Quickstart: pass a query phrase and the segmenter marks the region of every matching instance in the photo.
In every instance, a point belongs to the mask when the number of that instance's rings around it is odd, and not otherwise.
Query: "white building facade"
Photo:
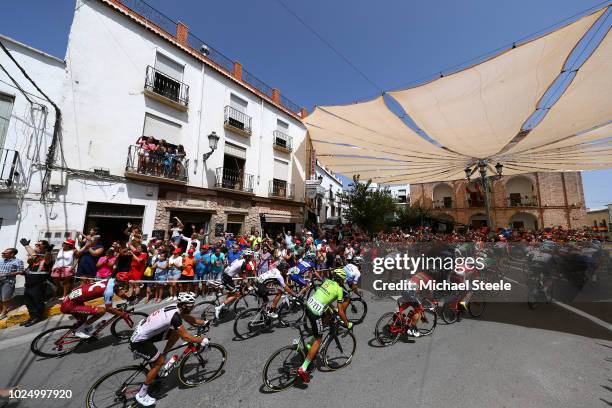
[[[338,194],[343,192],[343,182],[332,171],[324,167],[318,160],[315,167],[315,173],[317,178],[320,182],[317,199],[317,206],[318,222],[321,224],[334,225],[342,222],[342,204]]]
[[[50,182],[50,193],[45,203],[33,202],[33,213],[47,213],[44,227],[39,220],[21,231],[21,236],[39,236],[43,231],[57,237],[98,226],[106,244],[123,237],[122,232],[128,222],[140,225],[147,236],[164,237],[177,216],[186,226],[184,233],[191,233],[191,226],[210,232],[210,240],[226,231],[248,233],[257,229],[272,233],[282,228],[293,230],[300,227],[304,218],[304,182],[308,158],[305,149],[306,130],[300,119],[305,112],[242,68],[193,36],[185,26],[157,13],[143,11],[148,5],[135,1],[125,2],[132,7],[138,4],[138,13],[116,0],[78,1],[70,32],[65,64],[56,60],[61,79],[52,86],[58,88],[57,97],[62,113],[61,136]],[[14,240],[14,232],[7,232],[7,239]]]

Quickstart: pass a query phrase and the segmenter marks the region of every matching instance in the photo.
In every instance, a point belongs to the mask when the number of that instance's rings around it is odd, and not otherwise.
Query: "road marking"
[[[583,311],[561,302],[553,299],[553,303],[584,318],[585,318],[598,325],[612,332],[612,324],[606,322],[602,320]]]

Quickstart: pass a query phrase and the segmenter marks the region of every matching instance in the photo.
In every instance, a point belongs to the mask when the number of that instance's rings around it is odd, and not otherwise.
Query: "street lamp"
[[[217,136],[216,132],[213,131],[212,133],[208,135],[209,145],[211,151],[207,153],[203,154],[203,161],[205,162],[213,153],[216,150],[218,142],[220,138]]]
[[[488,227],[492,229],[492,223],[490,211],[490,194],[491,182],[501,178],[503,170],[503,165],[499,162],[494,166],[497,175],[487,176],[487,170],[489,161],[485,159],[480,159],[472,168],[469,166],[465,168],[466,180],[470,183],[470,177],[478,170],[480,174],[479,178],[474,181],[477,182],[482,186],[485,192],[485,204]]]

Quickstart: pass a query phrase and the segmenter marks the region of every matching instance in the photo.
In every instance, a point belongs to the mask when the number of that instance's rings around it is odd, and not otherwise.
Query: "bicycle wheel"
[[[350,302],[346,310],[346,316],[351,323],[355,324],[359,324],[363,322],[367,313],[367,303],[360,297],[354,297],[350,299]]]
[[[404,331],[400,320],[397,320],[396,313],[398,312],[389,312],[382,315],[377,322],[375,328],[375,337],[378,343],[384,346],[395,344],[399,338],[400,334]]]
[[[267,327],[266,322],[261,313],[261,308],[257,307],[244,310],[237,315],[234,321],[234,333],[238,339],[245,340],[255,336],[265,327]]]
[[[215,308],[217,305],[217,303],[210,301],[204,301],[196,304],[192,310],[191,315],[198,317],[199,319],[208,320],[213,320],[215,315]]]
[[[98,379],[89,390],[86,396],[86,405],[88,408],[101,407],[136,407],[140,405],[135,401],[135,397],[145,379],[147,372],[146,368],[142,366],[126,366],[118,369],[106,374]]]
[[[30,348],[32,352],[37,355],[43,357],[59,357],[71,353],[82,344],[82,339],[74,335],[74,326],[59,326],[42,332],[32,340]]]
[[[354,355],[356,347],[356,340],[352,332],[352,331],[339,327],[336,337],[329,334],[321,353],[324,365],[331,370],[338,370],[345,367],[350,364]]]
[[[468,312],[472,317],[479,317],[483,314],[486,307],[486,301],[482,298],[475,295],[474,298],[469,301],[467,306]]]
[[[267,361],[264,366],[262,374],[264,386],[270,390],[275,391],[282,391],[292,386],[295,382],[297,378],[297,370],[302,364],[305,358],[303,354],[296,345],[290,345],[282,348],[273,353]]]
[[[430,309],[425,309],[421,314],[419,319],[416,324],[418,331],[424,336],[429,335],[433,333],[437,325],[437,315],[435,311]]]
[[[258,296],[253,293],[247,293],[236,300],[233,304],[233,310],[237,315],[241,311],[251,308],[257,307],[261,305],[261,300]]]
[[[119,318],[114,321],[111,325],[110,331],[112,335],[120,339],[129,339],[132,333],[134,328],[139,321],[147,318],[149,316],[145,313],[139,312],[131,312],[130,317],[133,323],[131,327],[128,324],[123,318]]]
[[[283,302],[278,310],[279,320],[282,324],[287,326],[295,324],[299,322],[304,318],[305,312],[304,306],[302,302],[298,301],[289,301],[288,304]]]
[[[220,344],[211,343],[205,348],[201,347],[195,352],[189,354],[181,361],[177,372],[179,381],[186,387],[192,387],[209,382],[218,376],[223,368],[227,358],[227,351]]]
[[[442,308],[441,312],[442,318],[446,324],[452,324],[456,322],[458,318],[458,314],[457,310],[450,308],[448,304],[445,304]]]

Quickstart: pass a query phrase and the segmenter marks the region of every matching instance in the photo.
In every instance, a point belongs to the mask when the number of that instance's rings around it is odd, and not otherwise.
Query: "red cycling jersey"
[[[74,304],[81,304],[87,301],[93,300],[99,298],[103,296],[108,284],[109,280],[104,280],[89,284],[84,284],[74,289],[68,294],[67,299],[71,300]]]

